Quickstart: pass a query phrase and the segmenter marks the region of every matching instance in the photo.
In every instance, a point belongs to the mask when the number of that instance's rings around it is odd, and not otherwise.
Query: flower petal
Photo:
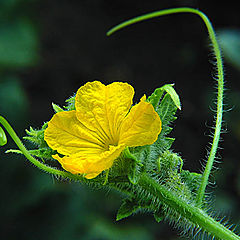
[[[103,171],[108,169],[113,165],[113,161],[118,157],[125,147],[125,146],[126,145],[123,144],[116,146],[110,146],[109,150],[101,153],[102,154],[76,154],[69,156],[65,156],[62,158],[57,155],[53,155],[54,158],[59,161],[63,168],[68,171],[74,174],[84,174],[84,178],[85,177],[89,179],[96,177],[98,175]]]
[[[84,86],[80,87],[76,95],[75,103],[77,115],[78,120],[88,128],[98,133],[99,137],[107,144],[117,144],[119,135],[118,130],[124,118],[128,112],[132,104],[132,100],[134,93],[134,89],[128,83],[115,82],[106,86],[97,80],[93,82],[87,82]]]
[[[47,143],[53,150],[57,150],[61,154],[66,155],[70,155],[78,153],[88,152],[93,153],[101,153],[104,149],[104,143],[100,141],[96,133],[88,129],[77,120],[76,115],[76,111],[74,110],[72,111],[66,111],[60,112],[55,114],[52,119],[48,122],[48,126],[44,133],[44,138]]]
[[[130,147],[138,146],[142,146],[152,144],[156,141],[159,134],[161,130],[161,121],[159,116],[150,103],[146,102],[146,96],[144,95],[138,104],[132,107],[129,113],[124,120],[120,132],[120,137],[119,144],[123,143]]]

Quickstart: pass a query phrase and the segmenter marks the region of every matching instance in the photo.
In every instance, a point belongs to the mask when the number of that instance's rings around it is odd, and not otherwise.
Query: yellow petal
[[[98,133],[99,137],[106,143],[106,145],[110,144],[114,145],[118,143],[118,136],[119,138],[118,130],[124,118],[128,112],[132,104],[132,99],[134,94],[134,90],[128,83],[115,82],[106,86],[97,80],[93,82],[89,82],[83,86],[79,88],[79,89],[76,95],[75,103],[77,115],[78,120],[88,128]]]
[[[114,160],[118,157],[125,147],[125,146],[126,145],[123,144],[116,146],[110,146],[108,151],[103,152],[100,154],[93,154],[95,153],[89,154],[90,153],[82,154],[76,154],[69,156],[65,156],[62,158],[57,155],[53,155],[53,159],[54,158],[59,161],[63,168],[68,171],[74,174],[84,174],[84,178],[85,177],[89,179],[93,178],[100,174],[101,172],[110,168],[113,164]]]
[[[60,112],[55,114],[52,119],[48,122],[48,126],[44,133],[44,138],[47,143],[53,150],[57,150],[61,154],[66,155],[70,155],[78,153],[88,152],[101,153],[104,149],[104,143],[99,140],[98,135],[94,132],[88,129],[82,124],[78,120],[76,117],[76,111],[75,110],[71,111],[66,111]]]
[[[161,130],[161,121],[159,116],[156,112],[151,104],[145,101],[146,97],[144,96],[139,103],[132,107],[129,113],[124,120],[120,132],[120,139],[119,144],[123,143],[130,147],[138,146],[142,146],[152,144],[156,141]]]

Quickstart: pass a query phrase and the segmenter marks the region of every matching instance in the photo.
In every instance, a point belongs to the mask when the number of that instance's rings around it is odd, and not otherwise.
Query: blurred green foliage
[[[220,43],[224,56],[225,60],[235,67],[239,70],[240,70],[240,29],[221,29],[223,30],[219,30],[217,34],[218,34],[219,43]]]
[[[38,41],[35,30],[30,21],[21,19],[14,22],[9,22],[0,24],[0,63],[1,69],[8,68],[13,68],[26,67],[34,65],[38,59],[38,55],[37,51]]]
[[[5,76],[7,77],[0,77],[1,81],[0,82],[0,104],[0,111],[1,115],[6,116],[9,121],[13,123],[15,127],[19,127],[24,125],[22,124],[25,119],[26,122],[26,117],[28,110],[29,105],[26,93],[23,87],[22,86],[21,81],[17,77],[9,75]]]

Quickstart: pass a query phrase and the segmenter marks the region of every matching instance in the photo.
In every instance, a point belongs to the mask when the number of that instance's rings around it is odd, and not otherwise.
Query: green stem
[[[115,32],[123,28],[136,23],[153,18],[171,14],[182,13],[192,13],[197,15],[201,17],[205,24],[207,28],[212,45],[213,51],[215,55],[216,59],[218,89],[217,100],[217,112],[216,116],[215,129],[211,146],[211,149],[209,153],[208,158],[202,177],[202,181],[199,189],[197,195],[197,203],[201,206],[205,193],[206,187],[208,183],[209,176],[211,172],[217,150],[220,137],[222,121],[223,107],[223,100],[224,78],[223,66],[220,49],[218,43],[216,39],[216,35],[213,28],[211,23],[206,15],[200,11],[195,9],[189,8],[173,8],[171,9],[161,10],[143,15],[126,21],[114,27],[107,32],[108,37]]]
[[[22,152],[25,157],[33,164],[40,169],[51,174],[52,174],[73,180],[81,180],[83,179],[81,176],[75,175],[72,174],[64,171],[59,170],[44,164],[38,161],[38,160],[31,156],[31,155],[25,147],[13,129],[9,123],[1,116],[0,117],[0,122],[9,134],[18,147]]]
[[[160,201],[176,211],[183,217],[190,221],[196,226],[201,228],[201,229],[206,231],[214,236],[224,240],[240,240],[240,237],[224,226],[206,214],[204,211],[197,207],[193,206],[187,202],[183,200],[167,189],[145,174],[143,174],[140,179],[138,183],[141,187],[154,196],[156,196]]]

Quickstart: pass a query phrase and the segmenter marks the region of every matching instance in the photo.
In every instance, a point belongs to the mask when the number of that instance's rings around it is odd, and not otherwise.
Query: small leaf
[[[31,127],[30,126],[30,130],[26,130],[26,132],[28,136],[23,137],[23,139],[25,139],[31,142],[41,148],[45,147],[49,147],[48,146],[44,139],[44,132],[47,126],[47,123],[44,123],[41,129],[37,130],[39,129],[34,129]]]
[[[162,89],[163,90],[167,92],[171,97],[176,107],[180,110],[181,110],[181,105],[179,97],[174,88],[173,89],[174,84],[167,84],[163,86]]]
[[[164,92],[165,91],[161,89],[163,88],[159,88],[155,89],[155,91],[148,97],[147,101],[151,103],[153,105],[154,109],[156,109],[162,96]]]
[[[172,145],[175,140],[175,138],[166,137],[165,139],[166,149],[170,149]]]
[[[0,127],[0,146],[3,146],[7,144],[7,138],[5,133],[3,129]]]
[[[116,220],[118,221],[131,215],[141,207],[132,199],[125,199],[119,209],[117,215]]]
[[[67,104],[68,105],[63,107],[68,111],[75,110],[75,95],[76,97],[75,93],[73,96],[69,98],[65,101]]]
[[[136,184],[138,183],[139,177],[138,173],[137,172],[137,163],[136,161],[132,159],[128,159],[128,170],[127,175],[130,182],[135,185]]]
[[[189,188],[192,192],[196,192],[198,189],[200,185],[202,179],[202,175],[197,173],[188,171],[189,170],[182,170],[181,172],[181,176],[182,180]]]
[[[170,133],[172,129],[172,128],[169,127],[169,124],[175,120],[177,118],[174,116],[177,110],[177,106],[174,103],[170,95],[168,94],[166,94],[162,100],[157,110],[158,113],[162,122],[162,130],[160,134],[161,136],[166,135]]]
[[[53,103],[52,102],[52,106],[53,108],[56,113],[64,111],[62,108],[57,105]]]
[[[154,106],[155,110],[164,92],[168,93],[170,96],[176,107],[181,110],[181,105],[179,97],[174,88],[173,89],[174,84],[167,84],[161,87],[156,89],[151,96],[148,97],[148,101]]]
[[[158,223],[162,221],[163,221],[164,217],[163,213],[160,211],[156,212],[154,212],[154,217],[157,223],[158,221]]]

